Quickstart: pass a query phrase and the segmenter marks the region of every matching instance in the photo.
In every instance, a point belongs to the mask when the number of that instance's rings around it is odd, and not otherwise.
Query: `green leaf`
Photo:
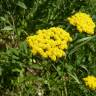
[[[3,17],[0,17],[0,21],[3,20],[1,21],[5,21],[7,20]]]
[[[73,68],[73,66],[69,64],[65,64],[65,68],[66,68],[68,72],[72,72]]]
[[[0,65],[0,77],[2,74],[3,69],[2,69]]]
[[[17,68],[13,69],[12,68],[12,72],[21,72],[21,70]]]
[[[1,30],[5,31],[9,31],[14,29],[10,26],[7,26],[2,29]]]
[[[84,65],[80,65],[81,69],[82,67],[88,74],[88,70],[86,66]]]
[[[86,37],[78,40],[74,43],[77,44],[87,40],[91,40],[92,38],[92,36],[88,36],[90,37]]]
[[[74,72],[74,75],[70,73],[68,73],[79,85],[80,83],[80,82],[78,78]]]
[[[69,55],[73,54],[75,52],[82,46],[89,42],[91,40],[95,38],[96,36],[91,36],[93,37],[87,37],[86,39],[84,38],[80,39],[77,43],[78,43],[80,44],[75,45],[75,46],[69,53]],[[81,42],[81,41],[82,41],[83,42]],[[80,42],[80,43],[79,43],[79,42]]]
[[[24,53],[25,54],[27,54],[27,45],[25,41],[21,42],[20,41],[19,47],[20,45],[20,51]]]
[[[27,9],[27,7],[23,2],[19,1],[18,1],[17,5],[22,8],[25,9]]]
[[[43,67],[41,66],[36,64],[32,64],[31,67],[35,69],[41,69],[42,71]]]

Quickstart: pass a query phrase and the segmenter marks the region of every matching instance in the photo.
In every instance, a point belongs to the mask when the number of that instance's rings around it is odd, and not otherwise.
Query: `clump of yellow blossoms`
[[[68,33],[64,30],[62,28],[56,27],[52,27],[52,28],[40,30],[37,31],[36,35],[30,36],[28,36],[26,40],[29,46],[32,50],[33,55],[37,55],[38,54],[45,58],[50,58],[51,60],[56,61],[58,57],[59,58],[63,56],[65,56],[65,52],[64,51],[66,50],[63,50],[68,48],[68,42],[71,42],[72,40],[72,38],[71,38],[69,33]]]
[[[68,18],[68,20],[70,23],[71,24],[77,27],[78,31],[81,32],[85,32],[89,34],[94,34],[94,31],[95,25],[91,17],[89,17],[91,16],[85,13],[79,12],[77,13],[72,16]]]
[[[92,76],[88,76],[85,78],[82,79],[85,81],[86,87],[87,85],[90,89],[95,90],[96,88],[96,77]]]

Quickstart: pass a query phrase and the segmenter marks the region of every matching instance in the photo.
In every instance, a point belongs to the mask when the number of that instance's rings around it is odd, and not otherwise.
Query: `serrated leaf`
[[[25,9],[27,9],[27,6],[22,2],[18,1],[17,5],[22,8]]]

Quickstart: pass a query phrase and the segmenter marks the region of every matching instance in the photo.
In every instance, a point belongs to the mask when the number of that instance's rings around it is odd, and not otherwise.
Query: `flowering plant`
[[[70,17],[68,17],[68,20],[70,23],[71,24],[74,26],[76,26],[78,31],[81,32],[85,32],[89,34],[94,34],[94,32],[95,24],[90,16],[90,15],[87,14],[82,12],[77,12],[77,13]]]
[[[52,27],[52,28],[40,30],[38,30],[36,35],[30,36],[28,36],[26,40],[28,44],[32,51],[33,55],[37,55],[38,54],[45,58],[49,58],[54,61],[55,61],[59,58],[63,56],[65,56],[65,49],[69,48],[68,47],[68,42],[71,42],[72,40],[72,39],[69,33],[62,29],[63,28],[56,27]]]

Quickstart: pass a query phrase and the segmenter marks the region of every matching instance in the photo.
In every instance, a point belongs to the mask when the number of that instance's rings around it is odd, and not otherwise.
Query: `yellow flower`
[[[71,39],[70,34],[63,29],[58,27],[52,27],[48,29],[38,30],[36,33],[36,35],[30,36],[29,35],[26,39],[26,43],[27,42],[29,46],[32,50],[33,55],[38,55],[38,54],[42,56],[44,58],[49,58],[54,61],[56,61],[57,58],[62,58],[60,57],[65,56],[65,51],[64,53],[65,49],[69,48],[68,47],[68,43],[72,41],[72,37]]]
[[[82,12],[79,12],[70,17],[68,17],[68,21],[71,22],[69,23],[77,27],[78,31],[81,32],[85,32],[89,34],[94,34],[95,23],[93,21],[91,17],[87,14]]]
[[[37,50],[36,49],[32,49],[31,52],[34,54],[32,55],[36,55],[37,54]]]
[[[66,44],[62,45],[64,44],[58,46],[60,47],[58,48],[63,49],[67,49],[68,47],[68,45]]]
[[[49,56],[45,53],[41,54],[43,56],[41,57],[47,58]]]
[[[95,90],[96,88],[96,77],[92,76],[88,76],[82,79],[84,80],[86,87],[87,85],[90,89]]]
[[[56,61],[56,56],[54,55],[50,55],[52,56],[48,56],[52,59],[50,60]]]

